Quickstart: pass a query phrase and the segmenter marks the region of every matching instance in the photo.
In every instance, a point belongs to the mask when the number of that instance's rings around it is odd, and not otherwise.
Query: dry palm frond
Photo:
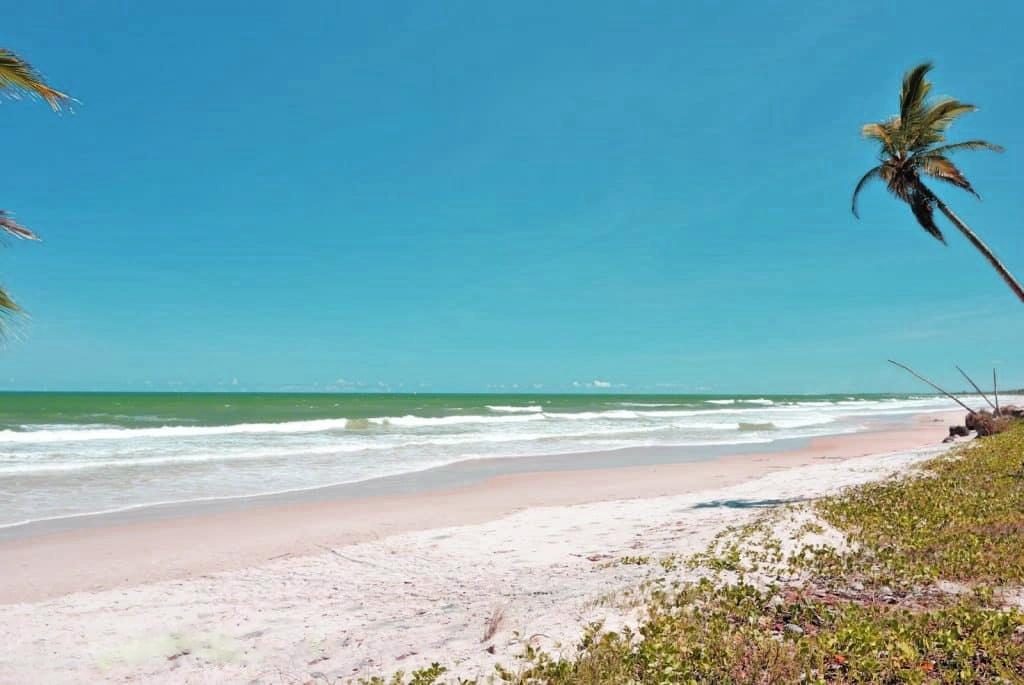
[[[948,158],[938,155],[929,155],[922,158],[920,169],[922,173],[965,190],[980,198],[980,197],[963,174]]]
[[[28,240],[39,240],[38,236],[33,232],[17,223],[6,211],[0,209],[0,230],[16,237]]]
[[[50,87],[36,70],[28,63],[9,50],[0,48],[0,91],[8,90],[10,95],[17,97],[19,93],[26,93],[40,97],[48,103],[53,110],[58,111],[71,100],[69,96]]]

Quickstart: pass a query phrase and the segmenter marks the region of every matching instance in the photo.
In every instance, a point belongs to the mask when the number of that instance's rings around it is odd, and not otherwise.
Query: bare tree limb
[[[976,411],[972,409],[955,396],[937,385],[931,381],[925,378],[909,367],[905,365],[890,359],[888,362],[907,371],[912,375],[926,383],[946,396],[951,399],[972,414],[976,413]]]
[[[960,366],[956,366],[957,370],[962,374],[975,389],[984,399],[989,405],[992,409],[998,413],[998,409],[989,399],[986,395],[974,381],[966,374]]]
[[[993,390],[995,403],[996,413],[999,414],[999,403],[997,382],[996,375],[996,370],[994,367],[992,371],[993,383]]]

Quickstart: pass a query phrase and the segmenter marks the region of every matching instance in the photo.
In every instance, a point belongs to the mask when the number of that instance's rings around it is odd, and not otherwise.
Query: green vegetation
[[[725,532],[689,564],[708,575],[696,583],[660,582],[649,596],[648,614],[638,631],[611,632],[590,625],[574,655],[559,659],[530,648],[522,665],[497,670],[496,681],[519,684],[600,685],[686,683],[1024,683],[1024,613],[1008,604],[1024,583],[1024,471],[1024,425],[926,463],[916,475],[861,486],[809,506],[773,510],[752,524]],[[821,544],[792,547],[774,537],[788,515],[794,543],[832,531],[847,539],[842,549]],[[667,575],[678,567],[672,558],[660,564]]]
[[[816,507],[824,520],[847,532],[860,548],[844,557],[823,554],[818,561],[829,573],[838,574],[837,564],[865,576],[867,581],[910,587],[939,579],[1002,586],[1024,585],[1024,429],[1018,428],[977,442],[960,459],[940,458],[925,465],[920,478],[865,485],[842,497],[825,499]]]
[[[529,667],[519,672],[501,672],[504,681],[519,683],[597,684],[648,683],[761,683],[828,682],[845,683],[906,682],[1020,682],[1024,677],[1024,646],[1020,638],[1024,615],[995,609],[976,596],[924,611],[851,601],[835,602],[800,594],[778,601],[773,588],[762,590],[746,582],[723,586],[708,580],[684,588],[670,599],[662,596],[653,603],[649,617],[637,634],[603,632],[592,627],[572,659],[555,659],[538,652],[528,653]]]
[[[447,670],[438,663],[434,663],[429,667],[414,671],[407,678],[404,672],[398,671],[388,681],[378,677],[361,681],[362,685],[432,685],[438,681]]]
[[[1017,589],[1024,580],[1024,472],[1024,428],[1019,427],[975,444],[954,458],[942,457],[926,464],[918,476],[865,485],[814,505],[822,520],[845,533],[849,547],[844,552],[826,546],[806,547],[784,559],[780,541],[771,539],[775,514],[719,537],[693,564],[711,570],[713,577],[654,596],[649,616],[637,634],[603,632],[593,627],[572,659],[555,659],[540,653],[529,653],[530,666],[521,672],[503,674],[505,681],[521,683],[766,683],[815,682],[1024,682],[1024,613],[1001,606],[1002,590]],[[823,526],[810,520],[797,530],[797,535],[825,532]],[[960,594],[935,589],[936,580],[957,581]],[[777,579],[798,576],[805,580],[789,588]],[[737,582],[724,583],[721,572],[731,573]]]
[[[1002,151],[1001,147],[983,140],[971,140],[955,143],[946,143],[945,132],[956,119],[977,108],[953,98],[941,98],[935,101],[927,100],[932,86],[926,77],[932,66],[926,62],[909,71],[904,77],[899,100],[899,114],[881,122],[865,124],[862,134],[880,145],[880,163],[868,171],[856,185],[852,199],[852,212],[857,215],[857,199],[861,190],[872,180],[882,180],[893,195],[908,204],[919,224],[932,236],[944,243],[945,239],[933,216],[936,206],[983,255],[1020,299],[1024,302],[1024,289],[985,243],[922,181],[922,175],[950,184],[980,197],[961,171],[949,158],[951,154],[962,151],[984,149]]]

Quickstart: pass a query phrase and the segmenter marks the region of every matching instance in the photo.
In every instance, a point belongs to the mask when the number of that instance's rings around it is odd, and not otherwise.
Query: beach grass
[[[774,538],[781,520],[796,509],[770,511],[753,524],[730,530],[689,564],[706,572],[699,581],[656,584],[639,629],[614,632],[590,625],[574,653],[555,656],[528,647],[521,663],[498,669],[492,680],[519,684],[590,685],[677,683],[1024,683],[1024,615],[1021,611],[1024,579],[1024,427],[1020,426],[929,461],[912,474],[858,487],[802,507],[805,522],[795,532],[797,536],[831,529],[843,541],[839,544],[806,544],[787,551],[784,541]],[[444,672],[415,673],[419,685]]]
[[[873,582],[910,586],[940,579],[998,586],[1024,583],[1024,429],[1020,428],[976,442],[960,454],[933,460],[925,465],[919,477],[864,485],[841,497],[823,499],[816,507],[824,520],[846,532],[851,542],[857,542],[858,550],[830,560],[844,564]],[[829,561],[825,556],[818,563],[823,564]]]

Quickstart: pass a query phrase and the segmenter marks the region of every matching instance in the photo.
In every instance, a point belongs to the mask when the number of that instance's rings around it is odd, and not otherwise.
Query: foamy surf
[[[353,483],[481,458],[539,457],[630,448],[749,445],[858,431],[868,420],[950,409],[948,402],[936,398],[762,397],[614,397],[560,396],[506,397],[500,402],[472,396],[390,396],[258,397],[258,407],[245,395],[217,397],[194,396],[170,400],[148,396],[118,397],[107,406],[91,407],[94,397],[75,399],[87,409],[78,414],[66,409],[33,416],[7,408],[0,432],[0,524],[149,505],[160,502],[254,496],[261,493],[311,489],[334,483]]]
[[[539,405],[518,406],[500,405],[486,405],[486,408],[494,412],[505,413],[538,413],[543,411],[543,408]]]

